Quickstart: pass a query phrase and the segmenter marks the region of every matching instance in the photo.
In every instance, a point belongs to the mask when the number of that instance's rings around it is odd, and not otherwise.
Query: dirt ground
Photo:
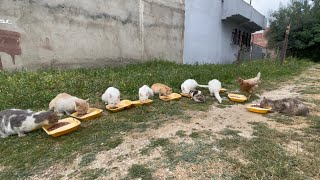
[[[144,132],[133,132],[126,135],[122,144],[111,150],[98,153],[94,161],[87,166],[82,167],[78,166],[82,156],[77,157],[69,166],[63,166],[57,165],[48,169],[43,174],[30,178],[33,179],[51,179],[53,174],[59,173],[62,179],[78,179],[78,176],[70,176],[82,171],[93,169],[107,169],[108,173],[104,176],[100,176],[99,179],[118,179],[125,178],[128,173],[128,169],[134,164],[153,164],[156,169],[152,176],[158,179],[164,179],[170,177],[174,179],[188,179],[195,171],[216,174],[218,178],[228,169],[228,165],[224,162],[205,162],[201,164],[179,164],[173,169],[162,166],[163,150],[159,146],[146,155],[140,154],[141,150],[147,147],[152,139],[167,138],[174,143],[181,143],[194,144],[193,140],[189,136],[181,137],[176,135],[177,131],[184,132],[188,135],[196,131],[205,131],[214,134],[213,138],[208,138],[205,140],[214,142],[219,139],[224,137],[220,132],[226,128],[240,131],[239,135],[248,138],[252,138],[253,128],[248,122],[265,122],[271,127],[279,131],[292,131],[299,132],[300,129],[308,126],[304,118],[296,117],[292,124],[284,124],[278,123],[266,116],[249,112],[245,109],[246,104],[239,104],[224,108],[220,108],[213,104],[207,112],[188,111],[186,114],[191,117],[188,121],[181,119],[177,119],[162,125],[157,129],[149,129]],[[298,97],[301,99],[313,99],[320,100],[320,94],[303,94],[299,92],[307,87],[320,88],[320,66],[318,65],[309,69],[293,79],[281,85],[276,90],[265,92],[259,96],[264,96],[269,98],[276,99],[288,97]],[[311,108],[311,114],[320,115],[320,110],[316,109],[316,105],[312,103],[307,103]],[[288,152],[295,151],[297,144],[292,141],[287,147]],[[213,146],[212,151],[219,151],[219,149]],[[201,173],[202,178],[206,178],[205,174]],[[244,159],[243,163],[246,163]]]

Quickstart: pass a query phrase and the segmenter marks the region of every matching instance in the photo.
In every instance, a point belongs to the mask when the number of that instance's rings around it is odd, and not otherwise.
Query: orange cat
[[[89,108],[88,98],[87,100],[85,100],[81,99],[74,96],[72,96],[66,93],[59,93],[54,99],[53,98],[49,104],[49,110],[53,110],[55,112],[59,113],[59,115],[63,115],[65,113],[68,115],[72,114],[73,112],[77,112],[81,115],[86,114]]]
[[[169,87],[163,84],[159,83],[156,83],[152,85],[151,88],[154,93],[155,94],[159,94],[159,96],[163,96],[161,95],[167,96],[171,94],[172,92],[172,88]]]

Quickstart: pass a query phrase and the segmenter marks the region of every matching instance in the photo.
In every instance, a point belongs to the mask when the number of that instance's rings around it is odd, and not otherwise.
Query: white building
[[[240,50],[240,42],[242,42],[242,47],[245,51],[249,49],[250,43],[251,33],[265,28],[267,24],[266,18],[252,7],[251,5],[242,0],[185,0],[185,21],[183,62],[187,64],[202,63],[209,63],[220,64],[231,63],[237,59],[239,48]]]

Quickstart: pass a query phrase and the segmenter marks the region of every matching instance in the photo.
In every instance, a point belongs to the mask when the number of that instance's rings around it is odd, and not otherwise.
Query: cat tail
[[[206,88],[210,87],[207,85],[199,85],[198,83],[198,87]]]
[[[219,102],[220,103],[222,103],[222,98],[220,96],[219,91],[217,92],[215,92],[214,95]]]

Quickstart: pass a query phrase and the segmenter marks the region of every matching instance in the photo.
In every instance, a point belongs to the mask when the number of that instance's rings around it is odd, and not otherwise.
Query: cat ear
[[[140,94],[139,92],[139,96],[142,96],[141,92]]]
[[[110,100],[112,97],[112,95],[110,93],[109,96]]]
[[[80,103],[76,101],[75,100],[75,105],[78,106],[80,105]]]
[[[266,100],[266,97],[263,97],[263,100]]]
[[[85,100],[87,102],[91,99],[89,98]]]

